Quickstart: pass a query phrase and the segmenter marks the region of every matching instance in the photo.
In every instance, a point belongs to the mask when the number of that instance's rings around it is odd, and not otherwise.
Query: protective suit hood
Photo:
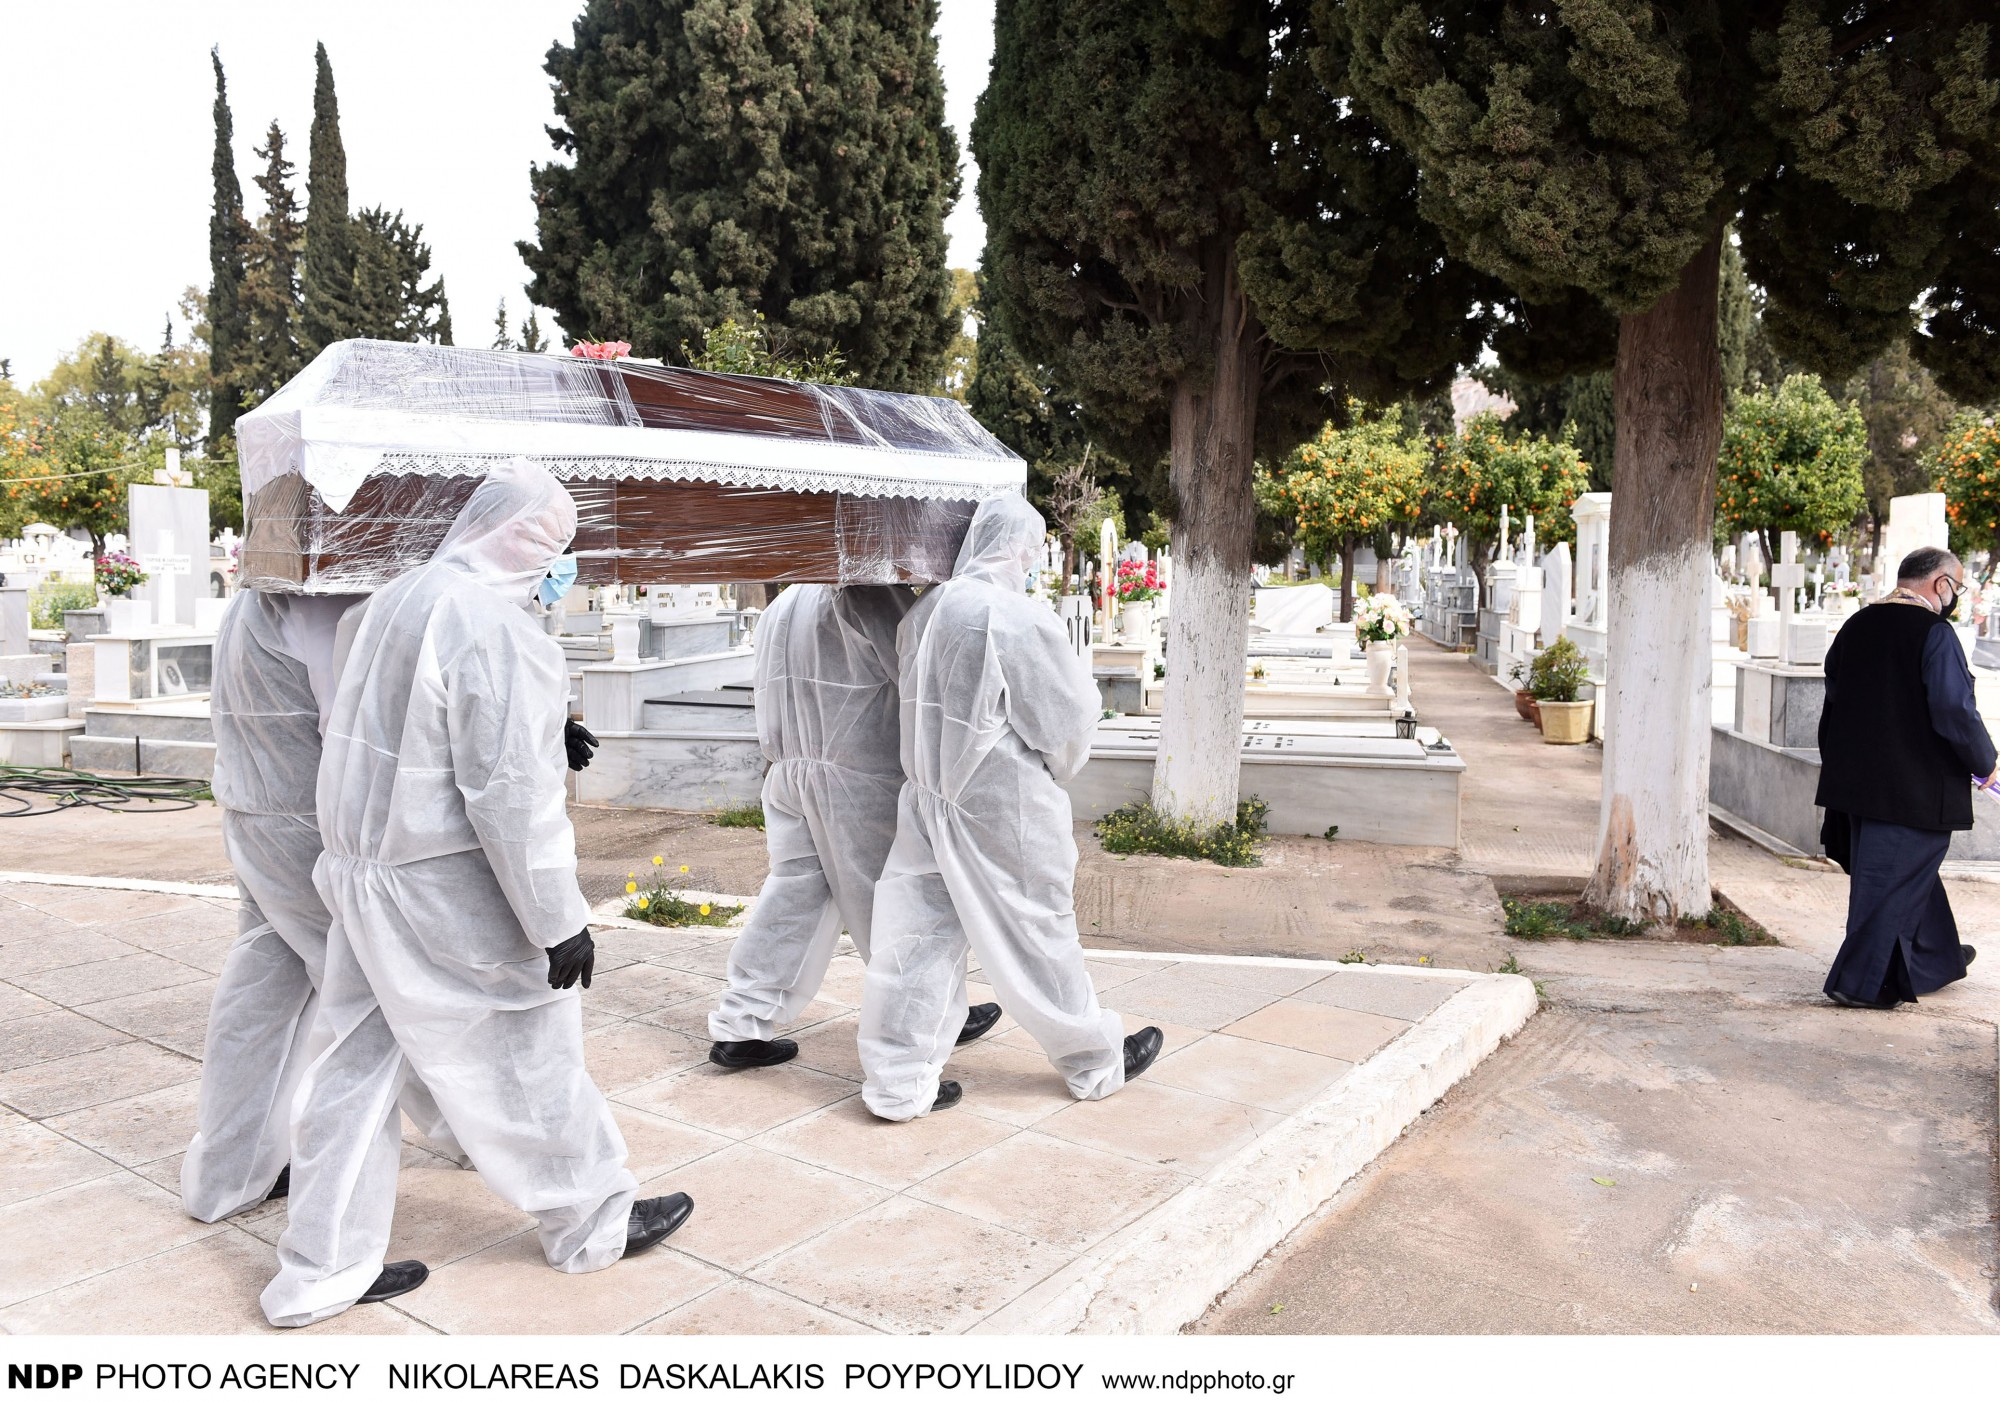
[[[432,562],[449,565],[510,600],[525,601],[575,536],[577,518],[574,500],[547,470],[517,459],[493,469],[476,488],[433,555]]]
[[[1038,566],[1047,529],[1041,515],[1022,497],[1011,495],[988,499],[978,505],[956,560],[952,579],[975,578],[994,585],[1011,594],[1023,593],[1026,572]]]

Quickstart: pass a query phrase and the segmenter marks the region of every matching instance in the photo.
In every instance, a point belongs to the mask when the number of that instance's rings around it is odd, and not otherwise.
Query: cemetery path
[[[1500,943],[1545,990],[1544,1010],[1213,1308],[1199,1328],[1219,1333],[1996,1332],[1995,1074],[2000,968],[1982,961],[1962,985],[1889,1015],[1833,1009],[1818,992],[1845,918],[1845,877],[1783,862],[1739,840],[1717,836],[1710,842],[1714,884],[1784,942],[1781,947],[1733,948],[1638,941]],[[1466,756],[1463,865],[1524,885],[1581,880],[1593,858],[1599,753],[1546,745],[1514,715],[1509,696],[1461,657],[1425,647],[1411,659],[1419,704]],[[2000,949],[2000,907],[1994,886],[1956,878],[1948,882],[1966,939]]]

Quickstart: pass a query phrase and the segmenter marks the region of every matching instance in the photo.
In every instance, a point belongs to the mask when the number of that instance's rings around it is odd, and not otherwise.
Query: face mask
[[[576,557],[571,553],[557,557],[550,567],[547,575],[538,586],[538,598],[545,607],[553,608],[569,591],[577,579],[578,565]]]
[[[1940,616],[1947,619],[1954,618],[1959,601],[1963,596],[1963,591],[1951,585],[1946,581],[1939,581],[1950,589],[1949,603],[1940,598],[1939,607]]]

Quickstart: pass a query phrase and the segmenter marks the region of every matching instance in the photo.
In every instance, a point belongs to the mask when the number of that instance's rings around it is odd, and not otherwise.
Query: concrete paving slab
[[[391,1252],[427,1260],[433,1279],[393,1308],[351,1310],[339,1329],[527,1333],[593,1320],[606,1330],[957,1332],[976,1328],[1169,1330],[1183,1325],[1534,1009],[1533,993],[1521,978],[1200,955],[1092,954],[1104,1001],[1133,1029],[1158,1021],[1168,1046],[1155,1072],[1100,1102],[1075,1103],[1026,1033],[1010,1024],[954,1055],[951,1071],[967,1088],[963,1107],[898,1126],[873,1119],[860,1104],[856,1033],[859,961],[842,953],[826,991],[800,1021],[801,1061],[768,1070],[725,1074],[707,1063],[705,1022],[733,931],[664,932],[621,925],[605,933],[628,964],[601,974],[585,997],[589,1065],[609,1094],[645,1192],[692,1192],[696,1217],[662,1249],[594,1276],[563,1276],[542,1264],[529,1218],[495,1198],[479,1179],[407,1140]],[[28,1061],[0,1075],[0,1102],[18,1114],[0,1129],[0,1230],[68,1230],[61,1263],[25,1273],[0,1293],[0,1326],[25,1332],[110,1327],[228,1332],[258,1328],[254,1305],[287,1204],[269,1202],[217,1227],[186,1220],[174,1189],[198,1094],[198,1030],[213,979],[178,959],[206,943],[207,897],[166,896],[157,927],[108,958],[97,934],[112,907],[91,892],[14,886],[29,907],[72,928],[36,938],[74,945],[77,955],[0,984],[42,998],[53,1011],[0,1022],[0,1044]],[[1333,976],[1364,991],[1343,1001],[1417,1014],[1407,1018],[1303,997]],[[90,1215],[131,1217],[133,1233],[83,1230]]]

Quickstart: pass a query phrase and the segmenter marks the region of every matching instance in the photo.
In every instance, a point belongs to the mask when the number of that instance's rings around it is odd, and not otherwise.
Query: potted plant
[[[1536,712],[1533,691],[1526,685],[1524,665],[1516,663],[1510,671],[1510,679],[1515,683],[1513,694],[1517,712],[1521,719],[1540,726]]]
[[[1580,690],[1588,681],[1588,667],[1581,652],[1569,638],[1561,638],[1536,658],[1529,672],[1530,689],[1537,704],[1545,743],[1560,744],[1578,744],[1589,740],[1593,701],[1578,699]]]
[[[1155,561],[1125,561],[1118,564],[1115,577],[1114,594],[1120,606],[1121,639],[1127,645],[1150,649],[1152,637],[1153,603],[1163,591]]]
[[[1396,644],[1410,634],[1412,621],[1409,611],[1392,593],[1380,592],[1368,595],[1354,611],[1356,638],[1363,643],[1367,667],[1367,693],[1372,696],[1389,695],[1388,679],[1393,666]]]
[[[147,582],[148,576],[138,560],[121,552],[108,552],[95,559],[95,581],[101,593],[106,596],[107,630],[114,635],[128,635],[147,622],[145,605],[130,598],[132,590]]]

